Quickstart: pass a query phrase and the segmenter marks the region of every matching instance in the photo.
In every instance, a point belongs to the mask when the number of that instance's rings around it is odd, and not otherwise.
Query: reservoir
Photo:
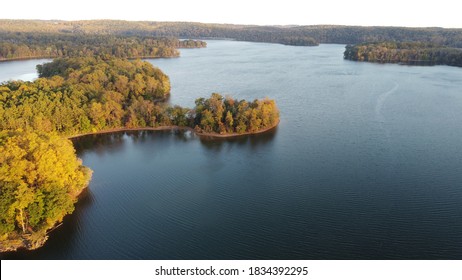
[[[76,210],[51,235],[44,247],[34,251],[5,254],[1,258],[52,259],[462,259],[462,68],[446,66],[410,66],[354,62],[343,59],[344,45],[321,45],[317,47],[297,47],[274,44],[228,41],[209,41],[206,49],[183,49],[179,58],[147,60],[170,76],[172,87],[170,103],[192,107],[196,98],[209,96],[213,92],[249,100],[267,97],[275,99],[280,109],[281,121],[277,129],[264,134],[230,139],[203,139],[190,132],[172,131],[146,131],[87,136],[74,140],[76,150],[83,163],[94,171],[90,187],[76,205]],[[10,79],[33,79],[36,61],[0,62],[0,78],[4,81]]]

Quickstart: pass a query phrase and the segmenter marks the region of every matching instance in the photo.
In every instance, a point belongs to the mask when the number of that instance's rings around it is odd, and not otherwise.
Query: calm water
[[[17,80],[30,81],[36,79],[38,76],[36,69],[36,65],[51,61],[50,59],[32,59],[34,60],[11,61],[4,62],[0,62],[0,83],[10,80]]]
[[[342,60],[344,46],[295,47],[270,44],[222,41],[210,41],[206,49],[182,50],[182,57],[177,59],[148,60],[167,72],[173,82],[171,103],[192,106],[195,98],[215,92],[228,93],[238,98],[253,99],[267,96],[276,99],[281,111],[281,123],[277,130],[263,135],[216,141],[200,139],[188,132],[141,132],[85,137],[75,142],[80,158],[95,171],[87,195],[77,204],[75,213],[66,219],[64,225],[54,232],[45,247],[33,252],[10,254],[6,258],[95,259],[462,259],[462,69],[442,66],[426,67],[359,63]],[[8,64],[30,73],[29,62],[19,61]],[[0,64],[0,73],[5,71],[5,64]]]

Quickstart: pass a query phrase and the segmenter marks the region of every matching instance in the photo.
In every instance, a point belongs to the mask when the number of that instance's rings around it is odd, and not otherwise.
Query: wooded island
[[[412,65],[445,65],[462,67],[462,49],[446,47],[431,43],[411,42],[383,42],[379,43],[366,43],[346,46],[344,54],[345,59],[356,61],[364,61],[384,63],[398,63]]]

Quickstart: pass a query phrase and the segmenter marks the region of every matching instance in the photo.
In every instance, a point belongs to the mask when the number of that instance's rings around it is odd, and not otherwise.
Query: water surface
[[[33,59],[31,60],[7,61],[0,62],[0,83],[5,82],[11,80],[16,80],[31,81],[37,78],[38,76],[36,69],[36,65],[52,61],[49,59]]]

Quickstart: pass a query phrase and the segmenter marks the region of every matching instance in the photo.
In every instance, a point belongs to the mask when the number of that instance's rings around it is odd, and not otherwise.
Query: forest
[[[38,66],[39,78],[33,82],[24,82],[12,81],[0,85],[0,117],[4,120],[0,125],[0,129],[10,130],[21,129],[29,129],[48,132],[57,132],[64,135],[88,132],[123,126],[134,127],[155,124],[163,121],[158,113],[164,110],[163,106],[154,104],[153,100],[164,100],[170,93],[170,83],[168,78],[164,73],[147,62],[139,60],[132,61],[115,58],[87,57],[83,58],[57,58],[53,62]]]
[[[23,129],[7,131],[3,130],[0,134],[0,251],[16,250],[21,247],[33,249],[40,247],[47,239],[47,231],[62,221],[65,215],[72,213],[78,196],[87,185],[91,177],[91,170],[83,166],[80,160],[75,156],[75,151],[71,142],[54,133],[48,133]]]
[[[234,135],[259,132],[276,126],[279,121],[279,112],[274,100],[266,99],[252,101],[238,100],[215,93],[209,98],[198,98],[193,109],[169,105],[166,101],[170,93],[170,82],[168,77],[159,69],[144,61],[123,59],[107,55],[97,56],[57,58],[51,62],[36,66],[40,77],[33,82],[11,81],[0,84],[0,175],[0,251],[14,250],[20,247],[32,249],[42,246],[47,238],[47,232],[60,222],[66,214],[72,213],[77,197],[90,181],[91,173],[76,156],[72,144],[66,137],[89,133],[134,128],[143,129],[161,127],[166,129],[179,128],[194,130],[198,135]]]
[[[409,64],[440,64],[460,66],[460,54],[462,46],[462,29],[428,28],[340,26],[321,25],[313,26],[264,26],[196,23],[186,22],[161,22],[106,20],[72,21],[14,20],[0,20],[0,61],[33,58],[108,56],[133,59],[140,58],[178,57],[180,48],[204,48],[207,44],[199,39],[209,38],[274,43],[298,46],[316,46],[322,43],[348,44],[344,55],[346,59],[361,61],[402,63]],[[197,40],[180,40],[175,38],[196,38]]]
[[[178,48],[201,48],[206,47],[206,43],[202,41],[192,40],[180,40],[172,38],[160,37],[147,37],[104,35],[75,34],[39,33],[0,32],[0,60],[39,58],[74,57],[100,56],[107,55],[122,58],[144,58],[175,57],[179,56]]]
[[[384,63],[397,63],[415,65],[446,65],[462,67],[462,49],[441,46],[433,43],[411,42],[383,42],[379,43],[366,43],[354,45],[347,45],[344,54],[344,58],[349,60],[358,61],[364,61]]]
[[[213,24],[186,22],[162,22],[107,20],[68,21],[16,20],[0,20],[0,34],[10,33],[43,34],[80,34],[104,36],[109,35],[127,37],[157,37],[194,38],[198,39],[211,38],[224,38],[245,41],[276,43],[291,45],[313,46],[324,43],[347,44],[357,44],[365,42],[374,42],[393,41],[402,42],[406,41],[415,42],[429,42],[444,46],[462,48],[462,30],[432,27],[426,28],[390,27],[337,26],[333,25],[289,26],[265,26],[247,25]]]

